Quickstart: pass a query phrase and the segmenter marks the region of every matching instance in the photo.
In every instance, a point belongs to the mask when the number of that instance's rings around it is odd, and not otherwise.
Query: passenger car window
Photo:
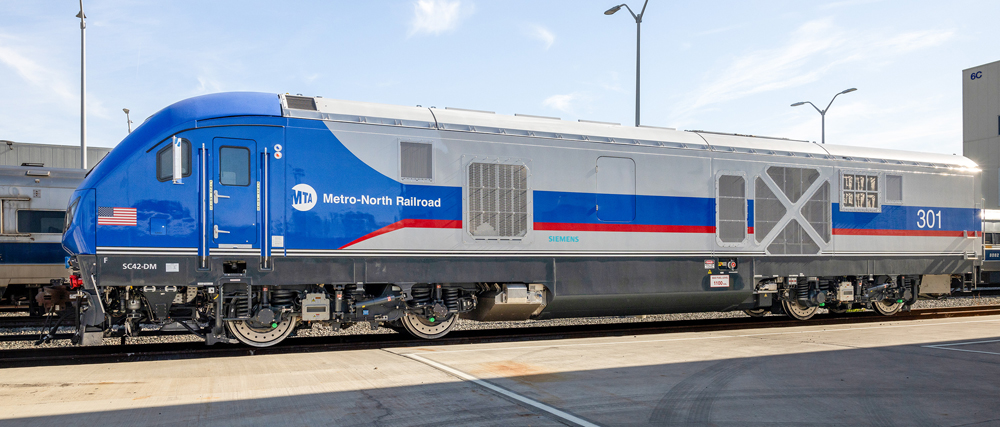
[[[241,147],[224,147],[220,147],[219,158],[219,180],[222,185],[235,186],[247,186],[250,182],[250,153],[249,149]]]
[[[62,234],[65,223],[66,211],[23,210],[17,210],[17,233],[43,233]]]
[[[165,147],[157,152],[157,163],[156,168],[158,181],[170,181],[173,177],[173,159],[172,146],[168,143]],[[183,139],[181,144],[183,164],[182,165],[182,177],[187,177],[191,175],[191,145],[188,140]]]

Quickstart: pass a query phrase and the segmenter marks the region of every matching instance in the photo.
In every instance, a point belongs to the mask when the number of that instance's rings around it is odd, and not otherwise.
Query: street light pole
[[[814,109],[821,114],[821,142],[825,145],[825,115],[838,95],[849,93],[858,90],[855,88],[850,88],[836,94],[831,100],[828,104],[826,108],[821,110],[817,107],[811,101],[797,102],[790,105],[794,107],[806,104],[812,105]]]
[[[130,120],[129,116],[130,110],[127,108],[123,108],[123,112],[125,113],[127,118],[128,132],[130,135],[131,131],[131,124],[134,123]]]
[[[81,38],[81,169],[87,169],[86,131],[86,74],[85,31],[86,27],[85,20],[85,16],[83,6],[83,0],[80,0],[80,13],[76,16],[80,18]]]
[[[648,0],[646,0],[641,11],[638,15],[633,12],[627,4],[623,4],[615,6],[605,11],[605,15],[612,15],[618,11],[624,6],[628,10],[635,20],[637,25],[637,39],[636,48],[637,52],[636,57],[636,90],[635,125],[637,128],[640,124],[640,61],[641,25],[642,19]]]

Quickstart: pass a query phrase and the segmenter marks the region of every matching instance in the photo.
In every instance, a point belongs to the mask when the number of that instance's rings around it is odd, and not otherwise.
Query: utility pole
[[[83,5],[83,0],[80,0],[80,13],[76,16],[80,18],[81,38],[81,143],[81,168],[87,170],[86,129],[86,53],[85,48],[86,44],[85,33],[86,26]]]

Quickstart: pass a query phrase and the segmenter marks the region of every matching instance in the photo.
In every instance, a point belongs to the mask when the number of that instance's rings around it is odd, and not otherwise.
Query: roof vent
[[[542,119],[561,120],[561,119],[557,117],[545,116],[534,115],[524,114],[515,113],[514,116],[521,117],[538,118]]]
[[[51,171],[38,171],[28,170],[30,171],[26,171],[25,175],[28,176],[43,176],[45,177],[50,176]]]
[[[44,167],[44,163],[34,162],[25,162],[20,164],[20,166],[25,167]]]
[[[469,109],[450,107],[445,107],[446,110],[452,110],[470,112],[482,113],[491,114],[495,114],[495,112],[491,111]]]
[[[676,130],[676,128],[668,127],[653,126],[647,125],[639,125],[638,127],[655,129],[674,130]]]
[[[596,121],[579,119],[578,122],[583,123],[600,124],[611,125],[615,125],[620,126],[621,124],[620,123],[610,122]]]
[[[317,107],[313,98],[309,97],[294,96],[286,95],[285,97],[288,109],[295,109],[317,111]]]

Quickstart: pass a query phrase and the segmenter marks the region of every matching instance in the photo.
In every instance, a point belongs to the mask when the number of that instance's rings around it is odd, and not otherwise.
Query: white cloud
[[[533,25],[528,31],[528,35],[531,37],[541,41],[545,46],[546,50],[550,48],[553,44],[555,40],[555,35],[551,31],[544,27],[540,25]]]
[[[446,0],[419,0],[413,3],[414,15],[411,21],[410,35],[421,34],[432,34],[436,35],[454,30],[462,17],[470,15],[473,11],[472,6],[463,6],[459,0],[450,1]]]
[[[79,97],[72,89],[66,76],[25,56],[20,52],[8,46],[0,46],[0,62],[14,70],[23,80],[34,86],[46,89],[60,100],[68,105],[79,102]]]
[[[942,44],[954,37],[954,31],[938,31],[932,30],[894,34],[855,31],[835,26],[830,18],[805,23],[792,33],[785,44],[776,48],[751,51],[735,58],[718,72],[713,74],[713,78],[686,95],[674,113],[677,120],[686,121],[690,116],[717,104],[767,92],[801,86],[818,81],[845,64],[871,60],[890,61],[902,54]]]
[[[569,94],[559,94],[548,97],[543,101],[543,105],[563,112],[569,112],[573,111],[574,103],[580,99],[580,95],[576,93],[571,93]]]

